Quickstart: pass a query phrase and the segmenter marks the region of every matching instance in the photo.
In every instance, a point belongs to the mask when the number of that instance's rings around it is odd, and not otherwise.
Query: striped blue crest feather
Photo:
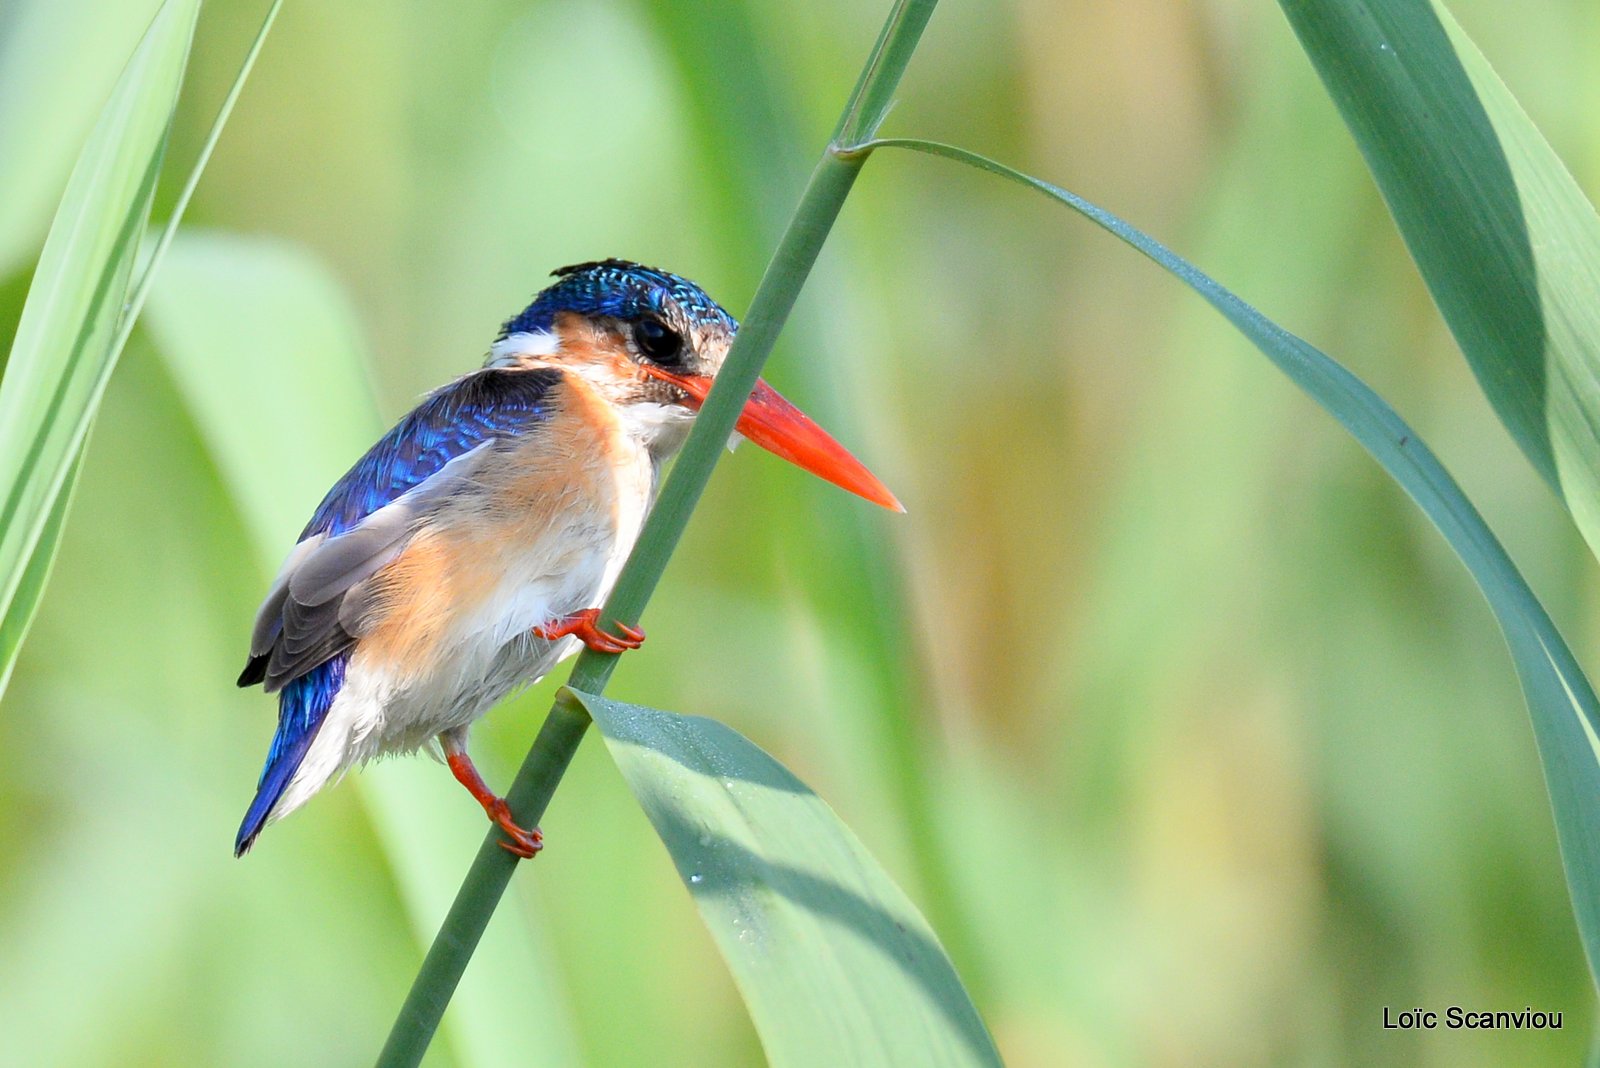
[[[499,339],[521,332],[535,333],[552,331],[557,313],[567,312],[629,320],[649,315],[663,316],[670,305],[675,305],[696,325],[718,325],[730,333],[737,331],[737,321],[693,282],[674,274],[621,259],[608,259],[563,267],[552,273],[560,280],[538,294],[528,307],[503,325]]]

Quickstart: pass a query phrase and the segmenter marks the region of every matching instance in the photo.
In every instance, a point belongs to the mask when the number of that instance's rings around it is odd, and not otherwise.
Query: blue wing
[[[382,438],[335,484],[318,506],[259,612],[249,659],[237,682],[242,687],[264,682],[269,693],[281,688],[279,723],[255,799],[238,833],[236,853],[247,851],[303,757],[338,692],[359,627],[365,580],[400,551],[410,534],[418,507],[428,499],[454,491],[450,465],[468,462],[477,451],[517,439],[546,420],[553,409],[553,393],[563,374],[553,369],[491,369],[474,373],[432,393]]]
[[[378,509],[393,502],[439,472],[450,461],[494,439],[512,437],[543,420],[549,412],[549,393],[562,374],[546,369],[527,371],[497,369],[477,372],[433,393],[372,447],[328,492],[300,536],[302,541],[321,532],[333,536],[349,531]]]

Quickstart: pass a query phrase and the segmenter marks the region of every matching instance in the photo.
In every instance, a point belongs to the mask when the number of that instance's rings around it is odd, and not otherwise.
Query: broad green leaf
[[[31,578],[46,575],[53,545],[40,545],[54,518],[59,527],[57,506],[125,337],[120,329],[132,271],[146,223],[198,11],[198,0],[168,0],[131,58],[74,169],[40,257],[0,388],[0,618],[9,632],[20,636],[35,604],[17,596]],[[46,552],[46,559],[34,565],[35,550]],[[29,586],[35,601],[39,587]]]
[[[1375,392],[1331,358],[1270,320],[1181,257],[1123,220],[1074,194],[970,152],[934,142],[911,139],[881,139],[849,150],[853,153],[897,146],[961,162],[1019,183],[1077,211],[1165,268],[1203,297],[1297,385],[1341,423],[1420,506],[1468,568],[1484,594],[1506,638],[1529,708],[1553,808],[1570,893],[1592,975],[1600,962],[1600,702],[1578,662],[1509,556],[1449,473],[1417,435]]]
[[[183,186],[173,204],[173,211],[145,260],[137,281],[123,278],[126,294],[117,317],[117,331],[108,344],[109,360],[101,376],[108,376],[127,340],[156,272],[179,224],[225,125],[265,42],[284,0],[274,0],[228,92]],[[70,490],[58,495],[28,562],[10,605],[0,617],[0,696],[4,693],[21,646],[44,592],[70,503]],[[79,443],[73,472],[82,466],[84,443]],[[90,420],[99,400],[90,400]]]
[[[0,165],[0,277],[20,265],[37,246],[74,159],[120,71],[159,6],[159,0],[8,0],[0,9]]]
[[[1281,0],[1281,5],[1353,134],[1429,289],[1496,411],[1540,473],[1558,490],[1593,550],[1600,552],[1600,219],[1557,156],[1444,6],[1427,0]]]
[[[151,289],[144,323],[248,527],[263,576],[272,574],[325,490],[384,429],[367,381],[363,343],[355,310],[334,277],[306,253],[281,241],[223,233],[179,232]],[[577,1064],[577,1047],[566,1021],[559,973],[550,959],[546,939],[526,910],[507,910],[500,918],[506,929],[480,947],[481,966],[465,977],[466,992],[448,1022],[466,1063],[515,1063],[536,1040],[542,1064]],[[419,941],[426,945],[455,888],[455,872],[436,863],[453,831],[439,824],[441,808],[428,793],[430,778],[454,795],[458,788],[434,767],[418,765],[352,779],[369,810]],[[270,733],[269,703],[258,694],[240,699],[262,711],[262,756]]]
[[[963,1065],[1000,1063],[992,1041],[937,938],[920,913],[825,802],[772,758],[733,730],[709,719],[681,716],[565,689],[592,716],[618,766],[665,845],[733,974],[772,1065],[872,1064]]]

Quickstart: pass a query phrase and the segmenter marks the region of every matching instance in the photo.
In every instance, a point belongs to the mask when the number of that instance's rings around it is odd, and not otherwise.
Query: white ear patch
[[[518,362],[519,357],[530,356],[536,357],[555,355],[559,347],[559,338],[551,332],[516,332],[494,342],[485,367],[511,366]]]

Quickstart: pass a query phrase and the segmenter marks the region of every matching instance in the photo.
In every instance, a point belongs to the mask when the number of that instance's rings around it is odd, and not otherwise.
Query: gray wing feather
[[[471,470],[491,443],[487,442],[447,462],[436,474],[344,533],[331,537],[319,533],[300,542],[288,557],[258,613],[251,645],[251,658],[265,658],[264,685],[268,694],[350,647],[370,627],[375,598],[373,584],[367,581],[402,552],[431,502],[471,484]]]
[[[408,539],[417,516],[417,502],[402,498],[378,510],[350,531],[327,540],[307,556],[288,578],[288,595],[296,602],[307,605],[321,605],[339,597],[352,586],[370,576],[393,558]]]
[[[299,566],[325,539],[325,535],[317,534],[303,540],[292,549],[278,573],[256,616],[251,641],[250,656],[254,658],[268,654],[281,631],[284,606],[289,594],[290,577]]]
[[[338,602],[326,602],[322,605],[308,606],[291,599],[285,604],[283,638],[274,646],[267,661],[264,681],[266,692],[274,692],[288,682],[335,655],[353,643],[354,638],[338,624]]]
[[[372,613],[377,600],[375,587],[372,583],[362,582],[351,587],[346,593],[341,602],[339,612],[339,625],[346,631],[356,637],[361,637],[368,633],[374,621]]]

